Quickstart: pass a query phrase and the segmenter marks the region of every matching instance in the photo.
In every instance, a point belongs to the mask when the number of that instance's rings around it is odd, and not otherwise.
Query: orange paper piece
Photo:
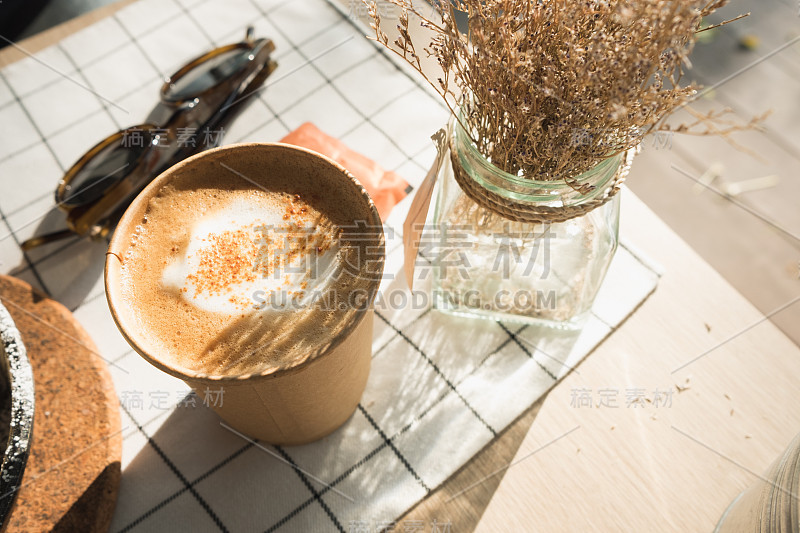
[[[352,173],[355,178],[362,184],[372,198],[383,221],[387,219],[392,208],[407,195],[408,183],[395,172],[385,170],[375,162],[361,154],[352,150],[339,140],[326,134],[317,128],[314,124],[306,122],[282,139],[281,142],[306,148],[331,158]]]

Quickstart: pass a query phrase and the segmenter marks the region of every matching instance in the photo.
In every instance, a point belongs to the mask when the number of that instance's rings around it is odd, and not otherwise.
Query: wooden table
[[[630,319],[579,366],[451,479],[397,522],[420,519],[431,532],[433,523],[450,525],[450,531],[642,531],[710,531],[730,501],[768,467],[800,429],[800,410],[795,406],[800,378],[800,350],[628,190],[623,196],[622,233],[666,269],[657,290]],[[29,51],[39,50],[133,1],[123,0],[21,43]],[[651,155],[634,165],[632,173],[670,173],[665,157]],[[0,50],[0,67],[22,56],[18,50]],[[642,393],[646,399],[627,407],[628,395]],[[615,397],[617,408],[596,405]],[[594,405],[578,407],[587,397]],[[796,295],[786,294],[787,304]]]
[[[734,497],[766,470],[800,430],[800,410],[796,407],[800,370],[800,350],[699,257],[628,190],[623,199],[622,232],[666,269],[655,293],[601,346],[483,452],[407,516],[453,523],[453,531],[634,531],[641,532],[710,531]],[[598,406],[601,389],[617,390],[617,408]],[[642,389],[649,402],[626,408],[628,389]],[[586,393],[581,389],[590,389],[594,407],[574,407]],[[500,469],[499,473],[451,500],[452,496]],[[654,389],[673,392],[659,397],[667,404],[654,405]],[[547,444],[577,427],[573,432],[552,444]],[[707,352],[692,364],[676,369]]]

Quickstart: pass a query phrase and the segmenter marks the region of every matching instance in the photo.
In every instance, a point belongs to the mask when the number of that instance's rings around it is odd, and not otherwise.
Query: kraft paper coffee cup
[[[145,359],[159,369],[183,380],[202,398],[207,391],[224,390],[221,402],[208,402],[224,421],[241,433],[268,443],[290,445],[314,441],[334,431],[350,417],[358,405],[369,375],[374,314],[372,304],[383,269],[385,247],[381,221],[375,206],[366,191],[348,171],[333,161],[315,152],[283,144],[253,143],[225,146],[196,155],[168,169],[147,186],[125,212],[111,240],[105,266],[105,284],[107,300],[114,320],[129,344]],[[150,344],[140,330],[131,308],[123,297],[121,270],[134,233],[144,217],[151,199],[177,176],[189,173],[198,177],[210,172],[219,173],[221,162],[238,169],[247,169],[247,177],[257,182],[269,181],[271,176],[300,172],[311,173],[318,180],[321,194],[345,194],[358,199],[358,212],[352,213],[353,222],[363,224],[372,235],[379,259],[370,267],[375,274],[365,281],[365,295],[357,312],[350,314],[339,334],[315,342],[314,349],[280,366],[242,375],[207,375],[178,366]]]

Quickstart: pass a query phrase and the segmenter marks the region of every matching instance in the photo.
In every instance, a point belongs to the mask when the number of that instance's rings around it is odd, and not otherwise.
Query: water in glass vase
[[[459,196],[448,218],[438,222],[437,229],[441,245],[440,253],[434,262],[434,284],[435,306],[439,309],[459,314],[479,315],[494,319],[527,322],[543,320],[560,323],[562,327],[578,326],[592,303],[594,294],[603,278],[617,245],[616,222],[619,210],[617,199],[610,200],[607,208],[597,209],[585,216],[555,224],[537,224],[508,221],[480,207],[465,196]],[[471,219],[476,223],[464,222]]]

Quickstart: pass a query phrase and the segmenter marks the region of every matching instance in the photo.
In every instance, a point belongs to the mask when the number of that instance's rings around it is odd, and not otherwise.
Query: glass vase
[[[618,189],[620,172],[627,172],[632,152],[613,156],[575,178],[571,186],[563,181],[539,181],[506,173],[483,157],[457,121],[451,121],[449,128],[451,157],[445,157],[438,176],[438,190],[434,215],[434,249],[426,252],[433,266],[433,300],[435,308],[449,313],[523,323],[543,323],[553,327],[574,328],[582,325],[595,299],[618,245],[619,203]],[[507,216],[465,190],[489,191],[498,206],[506,201],[524,210],[528,207],[557,215],[545,221],[526,221]],[[554,222],[560,211],[581,211],[582,206],[596,206],[586,213],[564,221]],[[459,184],[454,172],[456,164],[460,167],[460,180],[471,180],[466,188]]]
[[[793,440],[783,454],[776,459],[764,475],[760,476],[731,503],[714,530],[714,533],[800,533],[800,455],[800,433]]]

